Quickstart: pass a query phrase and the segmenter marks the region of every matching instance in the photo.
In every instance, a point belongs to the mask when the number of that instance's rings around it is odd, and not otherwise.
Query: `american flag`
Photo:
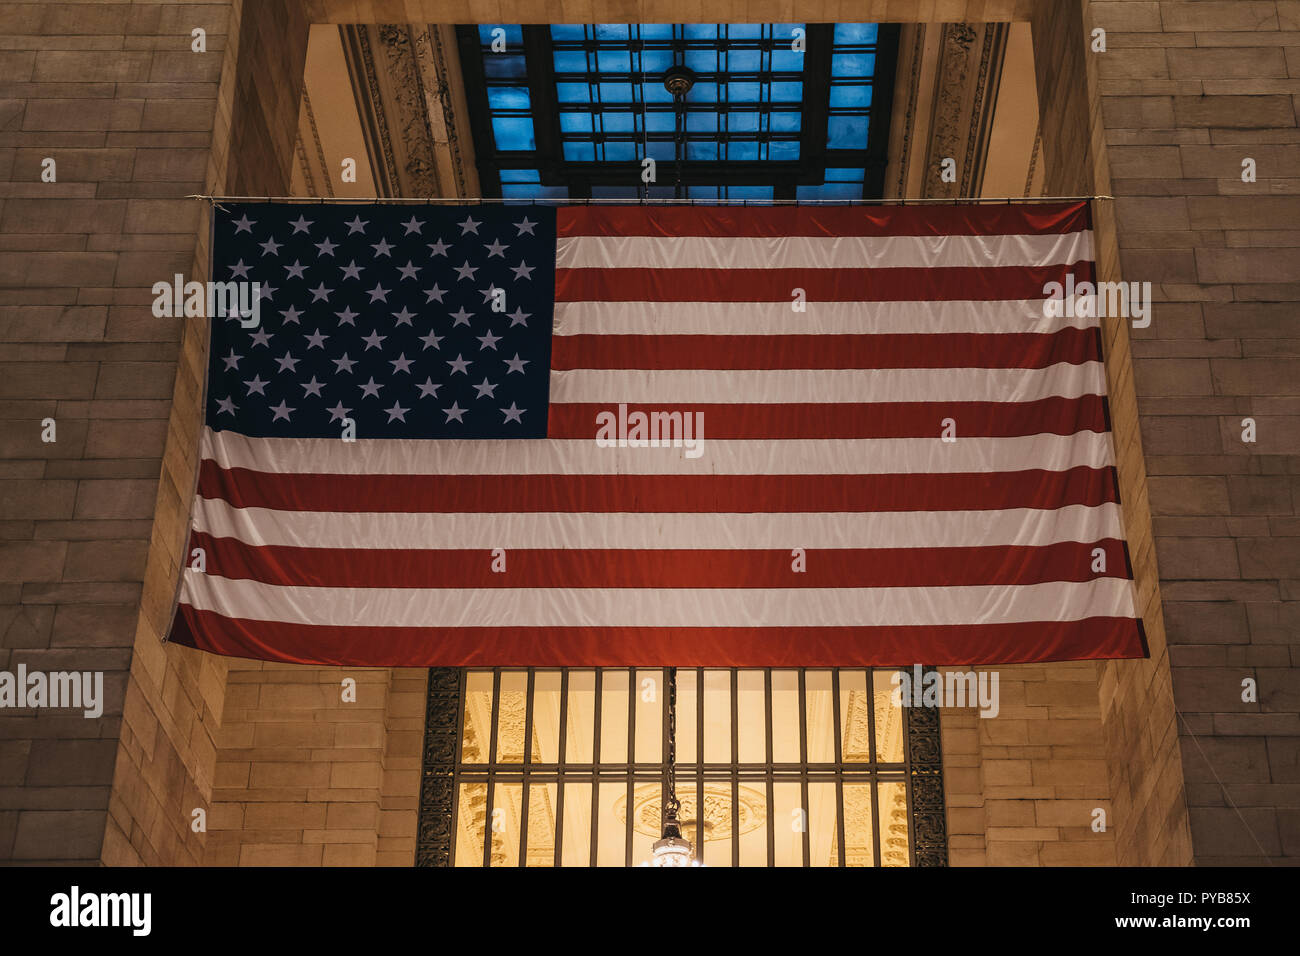
[[[829,666],[998,663],[1145,656],[1120,516],[1098,319],[1045,311],[1045,284],[1093,278],[1089,209],[1085,203],[938,207],[437,206],[279,204],[218,206],[214,227],[213,279],[262,283],[259,327],[213,318],[190,568],[184,570],[172,640],[221,654],[307,663],[404,666],[537,665]],[[641,412],[703,423],[696,448],[598,441],[599,421],[629,428]]]

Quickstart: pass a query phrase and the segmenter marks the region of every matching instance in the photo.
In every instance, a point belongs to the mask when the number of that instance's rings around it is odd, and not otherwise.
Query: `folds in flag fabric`
[[[213,279],[259,283],[258,316],[214,318],[191,545],[201,557],[183,572],[172,640],[219,654],[302,663],[453,666],[492,665],[860,666],[982,664],[1145,656],[1121,521],[1098,319],[1043,305],[1049,284],[1092,280],[1092,236],[1087,204],[892,207],[404,206],[249,204],[216,209]]]

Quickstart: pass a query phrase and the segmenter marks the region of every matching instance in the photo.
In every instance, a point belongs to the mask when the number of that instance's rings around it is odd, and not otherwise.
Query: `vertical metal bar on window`
[[[865,672],[865,683],[867,698],[869,753],[871,765],[871,816],[873,839],[873,859],[875,868],[881,867],[881,846],[880,823],[882,811],[879,800],[879,756],[877,752],[874,710],[875,693],[874,670],[868,668]]]
[[[500,711],[500,668],[492,668],[493,678],[492,701],[489,713],[489,758],[487,773],[483,859],[483,866],[488,867],[491,863],[491,851],[493,840],[493,827],[495,768],[498,744],[498,723]]]
[[[739,744],[738,667],[730,669],[730,712],[731,716],[730,731],[730,786],[731,798],[730,802],[731,824],[731,861],[733,867],[740,867],[740,849],[739,807],[740,799],[739,754]]]
[[[844,787],[845,765],[843,757],[843,719],[841,711],[840,678],[840,668],[833,668],[831,678],[832,708],[831,718],[834,723],[834,758],[836,766],[835,786],[838,856],[837,865],[842,868],[847,866],[846,836],[844,798]]]
[[[764,674],[765,742],[765,769],[767,853],[767,867],[775,867],[775,799],[773,765],[773,738],[772,669],[765,669]]]
[[[661,734],[661,793],[660,797],[661,817],[660,824],[661,830],[665,819],[668,801],[670,760],[669,730],[670,726],[670,710],[675,707],[675,702],[668,697],[668,668],[662,668],[660,676],[660,692],[662,729]]]
[[[810,831],[811,823],[808,774],[809,768],[807,712],[806,681],[806,668],[799,668],[798,673],[799,741],[800,769],[800,784],[802,847],[803,867],[811,867]]]
[[[696,669],[695,691],[696,695],[696,747],[695,751],[696,777],[695,801],[696,807],[696,839],[694,845],[696,856],[702,860],[704,851],[705,829],[704,768],[705,728],[705,669],[701,667]]]
[[[603,674],[601,668],[594,668],[594,724],[593,729],[591,783],[592,788],[591,805],[589,863],[591,867],[596,867],[598,862],[598,835],[599,793],[600,789],[598,771],[601,761],[601,728],[603,704]]]
[[[530,778],[532,753],[533,715],[535,692],[535,668],[529,667],[527,671],[527,680],[525,702],[525,720],[523,750],[522,787],[518,860],[518,866],[522,867],[526,866],[530,792]]]
[[[625,866],[633,865],[634,775],[634,769],[636,758],[636,669],[628,667],[628,738],[626,760],[625,840]]]
[[[875,694],[874,670],[866,669],[865,674],[866,707],[868,718],[868,751],[870,764],[874,768],[878,767],[880,760],[876,745]]]
[[[561,671],[558,748],[557,783],[555,813],[555,835],[554,864],[557,868],[563,865],[564,804],[565,796],[567,749],[567,727],[569,668],[565,667]]]

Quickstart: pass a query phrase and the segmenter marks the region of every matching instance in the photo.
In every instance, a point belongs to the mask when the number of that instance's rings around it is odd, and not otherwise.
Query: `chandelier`
[[[676,667],[668,668],[668,710],[667,793],[664,803],[663,829],[661,838],[653,844],[652,858],[638,865],[642,866],[665,867],[688,867],[705,865],[694,854],[691,842],[682,836],[678,815],[682,806],[676,794],[676,754],[675,747],[676,725]]]

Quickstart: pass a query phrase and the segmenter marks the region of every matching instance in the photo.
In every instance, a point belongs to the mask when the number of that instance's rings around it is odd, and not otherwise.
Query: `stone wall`
[[[1115,196],[1119,264],[1126,280],[1151,281],[1157,301],[1151,328],[1133,331],[1132,358],[1164,603],[1177,725],[1159,730],[1179,740],[1195,861],[1200,864],[1295,862],[1300,855],[1300,520],[1300,334],[1296,330],[1300,284],[1300,149],[1300,2],[1131,2],[1085,3],[1084,24],[1107,31],[1107,53],[1091,55],[1093,144],[1109,156],[1109,189]],[[1150,707],[1150,688],[1107,679],[1102,694],[1125,694]],[[1140,764],[1164,745],[1156,734],[1127,758]],[[1257,421],[1257,442],[1242,442],[1242,419]],[[1257,161],[1257,182],[1242,182],[1244,158]],[[1257,681],[1257,700],[1242,701],[1242,680]],[[1153,814],[1146,821],[1153,831],[1168,822]],[[1155,791],[1173,786],[1162,774]]]
[[[220,165],[219,87],[236,19],[229,4],[144,2],[135,4],[1,3],[0,111],[0,419],[0,668],[105,671],[106,709],[98,721],[46,710],[0,716],[0,859],[27,862],[193,862],[201,856],[201,836],[190,831],[189,808],[202,805],[212,759],[211,728],[221,706],[222,662],[161,644],[192,482],[163,467],[164,443],[181,450],[194,434],[198,370],[184,322],[152,316],[150,284],[178,272],[203,278],[203,208],[176,196],[202,191]],[[145,588],[146,563],[171,579],[161,590]],[[191,30],[204,27],[208,52],[191,52]],[[56,421],[57,442],[41,442],[41,420]],[[56,183],[41,182],[44,158],[55,159]]]
[[[1119,863],[1129,865],[1184,865],[1191,862],[1190,832],[1183,789],[1161,598],[1161,581],[1151,522],[1146,460],[1133,374],[1128,322],[1113,316],[1102,321],[1111,417],[1125,528],[1139,606],[1150,650],[1150,660],[1107,662],[1097,668]],[[1110,184],[1103,123],[1096,103],[1099,55],[1092,52],[1079,7],[1072,3],[1042,3],[1036,7],[1033,26],[1047,195],[1110,195]],[[1102,199],[1093,204],[1097,273],[1100,280],[1132,279],[1118,255],[1115,203]]]
[[[401,862],[413,826],[409,698],[421,679],[409,671],[358,672],[377,700],[325,732],[311,724],[336,722],[326,704],[276,704],[341,680],[340,671],[236,665],[160,644],[183,559],[205,343],[198,326],[151,316],[149,285],[178,271],[200,278],[207,256],[205,207],[176,197],[201,192],[286,193],[308,22],[624,20],[697,20],[702,10],[684,0],[653,0],[577,10],[512,1],[225,0],[209,3],[0,3],[0,344],[0,668],[104,670],[109,704],[99,721],[50,712],[6,713],[0,721],[0,859],[22,861],[185,862],[272,859],[280,832],[305,860]],[[953,847],[968,862],[1088,860],[1149,863],[1293,861],[1300,853],[1300,683],[1297,655],[1300,337],[1290,331],[1300,293],[1300,127],[1300,0],[935,0],[927,3],[736,0],[709,8],[718,20],[1032,20],[1049,192],[1114,194],[1096,208],[1100,274],[1153,283],[1157,305],[1150,329],[1107,323],[1105,339],[1125,514],[1152,660],[1104,664],[1094,678],[1108,779],[1034,776],[1039,762],[1093,761],[1067,739],[1035,740],[1035,728],[1095,719],[1084,711],[1039,725],[1037,685],[1080,684],[1078,666],[1023,671],[1021,714],[964,727],[969,715],[949,714]],[[1113,801],[1112,851],[1051,810],[1103,799]],[[281,757],[299,732],[318,743],[329,779]],[[215,787],[210,848],[189,826],[191,808],[207,806]],[[378,830],[336,838],[375,808]],[[190,30],[206,28],[208,53],[190,53]],[[1107,52],[1087,51],[1092,28],[1107,30]],[[39,181],[44,157],[58,161],[58,183]],[[42,418],[57,420],[58,442],[40,442]],[[1257,160],[1258,182],[1241,182],[1241,159]],[[1256,420],[1258,441],[1241,442],[1242,418]],[[1258,682],[1257,700],[1241,701],[1243,679]],[[229,837],[235,819],[253,838]]]
[[[943,710],[941,726],[945,792],[949,832],[949,861],[951,866],[1103,866],[1116,864],[1115,816],[1109,794],[1106,746],[1097,692],[1096,666],[1088,662],[1025,664],[998,668],[1000,707],[997,717],[983,717],[973,708]],[[1105,828],[1092,829],[1099,818]]]
[[[321,668],[241,661],[230,670],[216,766],[207,865],[413,865],[415,849],[416,815],[427,669]],[[355,679],[355,702],[344,701],[343,679]]]

